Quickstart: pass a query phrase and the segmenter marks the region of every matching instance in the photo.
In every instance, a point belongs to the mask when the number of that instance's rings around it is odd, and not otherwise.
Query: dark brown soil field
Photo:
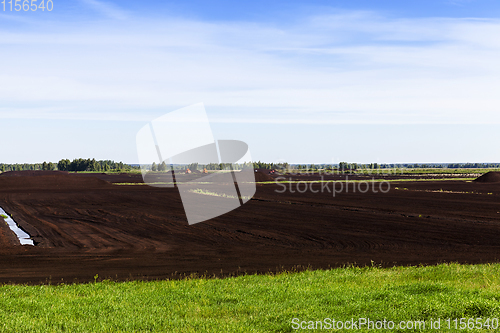
[[[310,267],[315,269],[341,266],[347,264],[370,265],[372,261],[386,266],[429,264],[444,262],[476,263],[500,261],[500,183],[469,182],[454,180],[407,182],[391,182],[388,193],[353,193],[353,185],[334,196],[318,183],[312,186],[314,192],[297,193],[296,184],[258,184],[254,198],[240,208],[207,222],[188,225],[177,188],[158,188],[145,185],[115,185],[111,183],[142,183],[141,175],[70,174],[58,173],[21,173],[0,175],[0,205],[36,241],[36,246],[20,245],[6,224],[0,223],[0,282],[25,283],[64,283],[93,281],[95,275],[116,280],[173,278],[195,273],[222,276],[245,273],[260,273],[277,270]],[[309,180],[320,179],[316,176],[296,176],[292,179]],[[346,176],[330,176],[341,180]]]

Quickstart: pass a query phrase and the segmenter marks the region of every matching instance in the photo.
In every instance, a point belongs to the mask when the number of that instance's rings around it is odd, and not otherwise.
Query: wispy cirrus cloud
[[[113,3],[95,0],[79,0],[84,4],[92,9],[105,16],[112,19],[124,20],[129,16],[127,12],[118,6]]]
[[[27,112],[32,115],[37,104],[43,106],[38,114],[52,118],[62,113],[49,113],[46,108],[50,103],[66,106],[68,114],[61,118],[140,119],[129,115],[135,111],[168,110],[202,101],[215,112],[214,119],[221,122],[252,123],[270,122],[295,123],[500,123],[500,98],[494,89],[500,85],[499,43],[500,21],[495,19],[389,18],[375,12],[357,11],[313,15],[285,26],[247,22],[210,22],[183,19],[145,20],[127,18],[114,8],[105,15],[125,20],[77,26],[63,32],[37,30],[0,35],[0,45],[12,45],[2,53],[3,60],[0,64],[0,98],[11,106],[0,111],[0,117]],[[99,7],[104,12],[109,9],[106,4],[92,0],[84,0],[90,5]],[[231,114],[216,113],[223,109],[233,109]],[[37,62],[32,62],[30,54],[37,54]],[[125,109],[129,116],[122,117]]]
[[[447,0],[446,3],[451,5],[458,6],[464,6],[473,2],[475,2],[475,0]]]

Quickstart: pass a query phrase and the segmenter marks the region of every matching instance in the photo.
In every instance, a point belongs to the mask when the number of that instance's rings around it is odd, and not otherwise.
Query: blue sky
[[[87,0],[55,1],[52,12],[0,11],[0,118],[2,133],[0,163],[55,161],[64,158],[92,157],[136,163],[135,134],[145,123],[170,111],[200,102],[204,102],[216,139],[241,139],[248,143],[254,159],[270,162],[285,160],[292,163],[336,163],[340,161],[392,163],[419,162],[500,162],[499,142],[500,106],[500,2],[491,0],[402,1],[113,1]]]

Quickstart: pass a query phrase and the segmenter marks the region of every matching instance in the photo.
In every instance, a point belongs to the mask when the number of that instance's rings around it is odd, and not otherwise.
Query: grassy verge
[[[277,179],[272,181],[256,182],[256,184],[266,184],[289,183],[351,183],[380,182],[419,182],[442,181],[471,181],[477,178],[465,177],[467,178],[453,178],[449,179],[445,178],[439,178],[419,179],[415,178],[407,179],[377,179],[355,180],[347,180],[343,179],[337,180],[280,180]],[[175,184],[172,182],[155,182],[153,183],[113,183],[113,185],[149,185],[153,184],[157,185],[166,184]],[[210,182],[191,182],[188,184],[213,184]]]
[[[260,184],[265,184],[288,183],[362,183],[369,182],[367,183],[374,182],[420,182],[443,181],[471,181],[477,178],[465,177],[467,178],[450,178],[452,179],[444,178],[435,178],[423,179],[419,178],[403,179],[405,178],[397,179],[377,179],[353,180],[346,180],[342,179],[338,180],[278,180],[278,178],[273,181],[257,182],[255,183]]]
[[[313,174],[321,173],[328,174],[334,173],[335,174],[356,174],[360,175],[381,174],[391,175],[396,174],[406,175],[413,174],[437,174],[442,175],[465,174],[483,174],[492,171],[500,171],[500,168],[384,168],[380,169],[359,169],[353,170],[349,169],[341,170],[318,170],[314,171],[308,170],[301,170],[293,169],[294,173]]]
[[[238,199],[238,198],[246,200],[249,200],[253,197],[247,196],[240,196],[240,197],[232,195],[229,195],[225,193],[220,193],[209,191],[202,189],[191,189],[193,190],[189,190],[188,192],[196,194],[218,197],[234,199]]]
[[[345,321],[364,317],[374,321],[381,320],[394,321],[397,326],[400,321],[426,320],[426,329],[412,331],[436,332],[441,331],[460,331],[447,329],[446,319],[450,317],[452,329],[454,324],[453,319],[468,318],[500,318],[500,264],[470,265],[451,264],[425,267],[365,268],[350,268],[269,275],[251,275],[222,279],[192,279],[149,282],[134,282],[118,283],[107,281],[87,284],[40,286],[5,285],[0,287],[0,327],[3,332],[123,332],[156,331],[179,332],[293,332],[296,324],[304,321],[306,327],[313,321],[329,318]],[[441,318],[441,330],[433,330],[429,328],[430,319]],[[497,331],[491,327],[480,332]]]
[[[111,175],[116,174],[124,174],[122,173],[131,174],[141,174],[141,170],[134,169],[132,170],[110,170],[106,171],[102,170],[98,171],[70,171],[67,173],[74,174],[94,174],[92,173],[101,174],[103,173]]]

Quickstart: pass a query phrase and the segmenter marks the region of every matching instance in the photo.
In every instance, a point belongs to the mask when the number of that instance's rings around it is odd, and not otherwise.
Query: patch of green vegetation
[[[219,197],[236,199],[237,197],[238,196],[228,195],[224,193],[218,193],[206,190],[200,189],[193,189],[188,191],[189,192],[204,195]],[[242,196],[239,198],[246,200],[248,200],[252,198],[251,196]]]
[[[348,183],[371,182],[410,182],[441,181],[469,181],[477,178],[454,178],[450,179],[444,178],[420,179],[414,178],[410,179],[406,179],[375,179],[353,180],[347,180],[343,179],[337,180],[313,180],[309,181],[301,180],[287,180],[279,181],[279,180],[260,182],[255,182],[258,184],[265,184],[286,183],[336,183],[334,182],[343,183]]]
[[[500,318],[500,264],[470,265],[444,264],[439,266],[382,268],[372,267],[359,268],[353,267],[336,269],[262,275],[248,275],[223,279],[194,278],[183,280],[172,280],[149,282],[129,282],[123,283],[104,281],[95,283],[49,286],[4,285],[0,287],[0,318],[3,332],[137,332],[150,331],[173,332],[293,332],[292,320],[313,321],[329,318],[344,321],[361,318],[392,321],[424,320],[428,326],[419,332],[438,332],[429,328],[430,319],[442,318],[442,326],[447,318]],[[497,330],[483,328],[480,332],[492,332]],[[368,330],[354,330],[361,333]]]
[[[102,174],[102,173],[110,175],[126,173],[127,174],[141,174],[141,170],[134,169],[130,170],[122,170],[116,169],[118,170],[98,171],[87,171],[89,170],[83,171],[68,171],[68,173],[72,174],[76,173],[77,174],[94,174],[92,173]]]
[[[350,169],[320,169],[313,170],[307,169],[289,169],[288,172],[314,175],[322,175],[320,174],[328,175],[332,174],[339,175],[371,175],[375,176],[380,175],[380,176],[403,175],[437,175],[442,176],[465,175],[476,176],[492,171],[500,171],[500,168],[418,168],[396,167],[389,167],[385,168],[380,168],[372,169],[368,168]]]
[[[8,217],[8,216],[4,214],[0,214],[0,215],[3,219],[7,219]]]
[[[439,189],[437,190],[421,190],[413,189],[411,190],[407,188],[403,188],[395,187],[396,190],[402,190],[416,192],[424,192],[435,193],[454,194],[468,194],[487,195],[491,195],[495,194],[491,192],[486,193],[475,191],[456,191]]]
[[[113,183],[113,185],[168,185],[176,185],[176,183],[172,182],[156,182],[140,183],[136,182],[132,183],[123,182],[125,183]],[[190,185],[199,184],[213,184],[218,182],[205,182],[207,181],[201,182],[192,181],[186,182],[178,181],[177,185],[178,184],[181,183],[179,184],[189,183]]]
[[[403,169],[397,169],[402,171],[402,174],[483,174],[492,171],[500,171],[500,168],[407,168]]]

